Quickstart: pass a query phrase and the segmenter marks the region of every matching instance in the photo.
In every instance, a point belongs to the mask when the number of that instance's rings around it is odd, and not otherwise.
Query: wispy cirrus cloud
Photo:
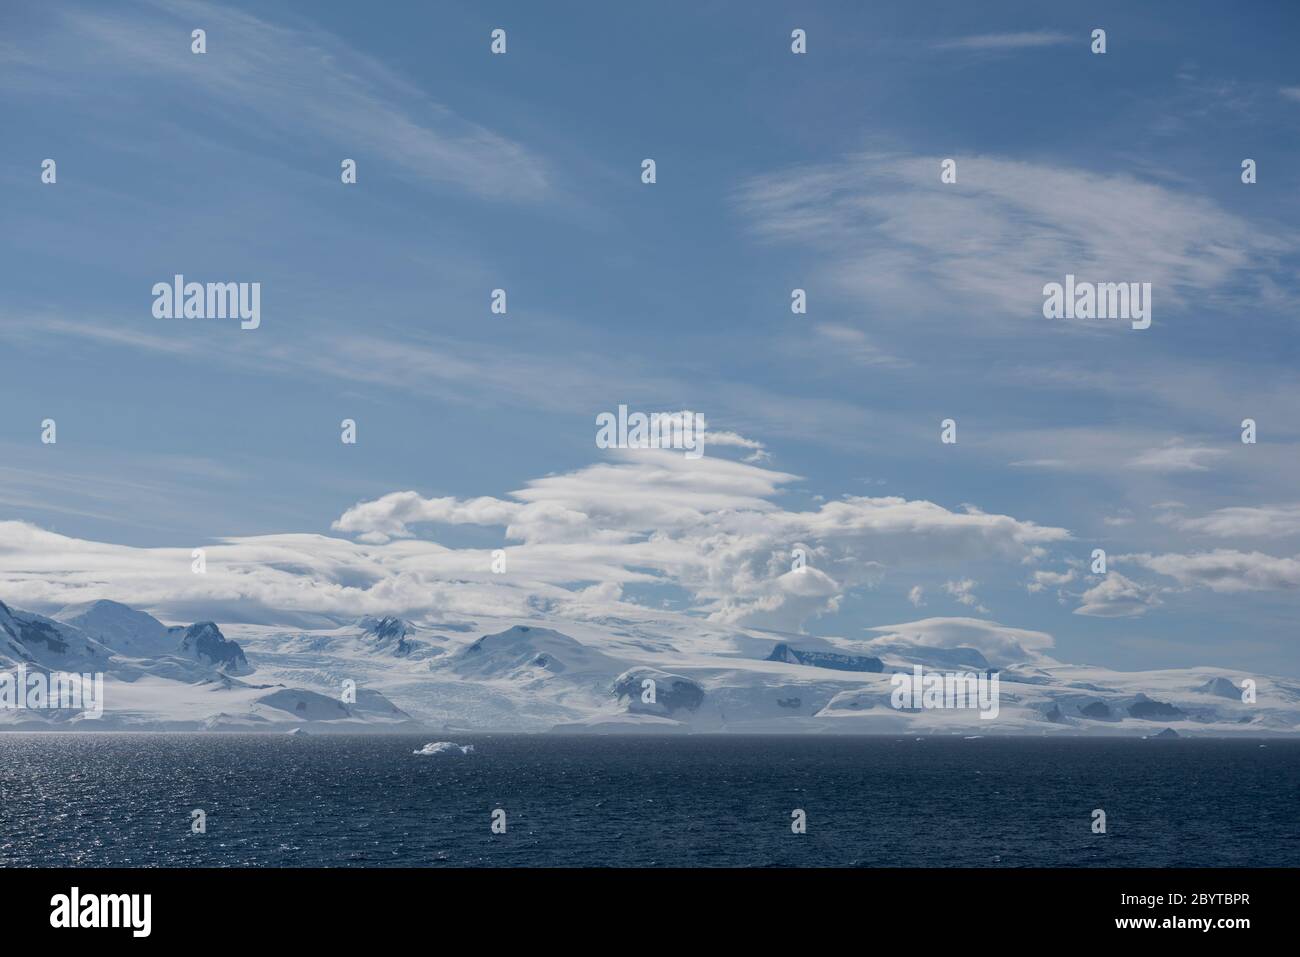
[[[304,138],[315,150],[328,143],[338,155],[378,160],[414,182],[463,189],[481,198],[531,202],[546,198],[553,188],[546,164],[517,141],[463,117],[400,76],[381,61],[310,22],[263,18],[225,5],[185,0],[175,3],[62,8],[38,41],[43,55],[34,59],[0,48],[0,74],[45,96],[69,95],[87,100],[87,74],[92,78],[93,98],[120,99],[126,110],[136,89],[156,90],[161,83],[189,91],[208,110],[217,109],[222,122],[243,130],[248,145],[264,143],[270,130],[278,140]],[[198,24],[207,32],[208,53],[196,55],[190,51],[190,32]],[[194,130],[199,135],[211,135],[211,122]]]
[[[1054,471],[1071,471],[1083,473],[1112,472],[1118,469],[1156,476],[1208,472],[1218,463],[1224,465],[1240,465],[1231,461],[1228,447],[1216,447],[1195,439],[1172,438],[1144,428],[1116,426],[1108,429],[1088,426],[1022,430],[1010,429],[987,438],[984,443],[989,450],[1015,455],[1031,451],[1037,454],[1032,458],[1010,458],[1007,463],[1015,468]]]
[[[1213,461],[1227,454],[1224,450],[1198,445],[1191,445],[1175,440],[1167,443],[1158,448],[1148,449],[1135,456],[1129,463],[1133,468],[1164,472],[1190,472],[1207,471]]]
[[[1042,29],[1042,30],[979,34],[941,40],[932,44],[932,48],[938,50],[956,50],[976,52],[1003,52],[1065,45],[1074,42],[1079,42],[1077,38],[1058,31]]]
[[[1235,592],[1300,589],[1300,557],[1274,556],[1256,551],[1246,552],[1230,549],[1216,549],[1198,553],[1135,554],[1118,556],[1115,560],[1140,566],[1175,579],[1183,586],[1206,588],[1216,592]]]
[[[1151,281],[1157,304],[1153,321],[1192,302],[1281,301],[1278,261],[1300,248],[1294,231],[1255,223],[1201,195],[1123,174],[1100,173],[1064,165],[982,156],[958,156],[958,183],[940,183],[940,157],[866,152],[827,163],[795,167],[751,178],[736,191],[735,202],[761,240],[809,248],[824,264],[822,270],[842,295],[867,302],[885,316],[912,319],[955,307],[995,325],[1042,321],[1043,284],[1073,273],[1084,281]]]
[[[1171,513],[1160,516],[1158,520],[1165,524],[1183,531],[1222,538],[1243,537],[1261,537],[1278,538],[1300,535],[1300,504],[1281,504],[1277,505],[1239,506],[1220,508],[1197,518]]]
[[[864,366],[902,368],[911,365],[909,361],[890,354],[869,339],[865,333],[855,327],[834,323],[818,323],[813,326],[813,332],[820,342],[840,357]]]

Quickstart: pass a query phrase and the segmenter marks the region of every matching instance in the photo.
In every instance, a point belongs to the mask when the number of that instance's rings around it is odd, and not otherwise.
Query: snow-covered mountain
[[[111,650],[74,626],[35,614],[10,608],[0,601],[0,667],[9,668],[19,664],[52,670],[73,671],[99,671],[104,669],[112,656]]]
[[[594,732],[830,732],[900,734],[1046,734],[1154,736],[1169,728],[1180,736],[1300,734],[1300,682],[1212,667],[1134,673],[1061,663],[1018,641],[1023,633],[978,619],[935,619],[871,630],[864,638],[821,638],[740,628],[669,613],[648,612],[639,618],[510,618],[444,622],[368,616],[321,629],[227,624],[228,638],[214,622],[171,628],[140,611],[100,601],[56,620],[0,606],[0,663],[72,669],[72,663],[98,664],[106,676],[104,720],[78,723],[78,729],[336,730],[415,729]],[[902,709],[892,703],[893,676],[915,669],[999,676],[997,718],[981,718],[977,709]],[[0,712],[0,726],[15,726],[14,713]],[[27,712],[24,727],[40,721]]]
[[[120,657],[130,659],[151,659],[174,657],[218,669],[229,675],[243,675],[251,671],[239,643],[227,639],[214,622],[200,622],[187,627],[165,625],[150,615],[114,601],[101,600],[86,605],[67,608],[56,614],[58,620],[88,636]]]
[[[274,679],[263,682],[240,680],[254,672],[239,643],[226,637],[213,621],[169,627],[148,614],[116,602],[100,601],[59,611],[62,621],[0,605],[0,669],[13,675],[58,672],[102,674],[104,713],[97,719],[65,710],[0,707],[0,729],[38,730],[68,728],[79,730],[283,730],[306,722],[338,730],[411,726],[411,718],[374,689],[356,688],[346,695],[342,686],[327,691],[295,687]]]
[[[124,656],[135,658],[147,658],[173,653],[177,645],[177,638],[166,626],[150,615],[114,601],[102,600],[81,605],[66,607],[53,615],[56,619],[74,627]]]
[[[249,674],[251,670],[242,649],[237,643],[226,638],[213,621],[195,623],[187,628],[176,627],[167,629],[169,636],[180,638],[175,652],[186,658],[217,669],[228,675]]]

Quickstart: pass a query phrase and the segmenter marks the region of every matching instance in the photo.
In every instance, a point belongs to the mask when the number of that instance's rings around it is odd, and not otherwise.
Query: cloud
[[[980,437],[980,447],[1015,468],[1115,476],[1119,470],[1141,473],[1145,476],[1177,476],[1215,471],[1236,472],[1243,468],[1243,459],[1230,456],[1230,446],[1216,447],[1211,441],[1191,437],[1201,423],[1192,421],[1187,438],[1171,438],[1166,426],[1156,429],[1118,422],[1109,427],[1064,424],[1048,427],[998,429]],[[1112,518],[1126,518],[1125,509],[1117,509]]]
[[[734,447],[749,450],[750,454],[743,461],[750,462],[760,462],[770,460],[770,454],[762,442],[748,438],[733,431],[720,431],[706,430],[704,434],[704,444],[706,448],[712,446]]]
[[[1216,592],[1232,592],[1300,589],[1300,557],[1280,557],[1257,552],[1219,549],[1195,554],[1168,553],[1164,554],[1138,554],[1117,556],[1116,561],[1135,564],[1175,579],[1183,586],[1207,588]]]
[[[1014,461],[1009,463],[1010,467],[1025,468],[1064,469],[1071,467],[1071,463],[1064,459],[1052,459],[1035,459]]]
[[[866,152],[829,163],[795,167],[750,178],[737,191],[734,202],[761,239],[807,247],[820,261],[840,294],[865,301],[882,314],[910,320],[955,309],[987,321],[1042,322],[1043,285],[1072,273],[1082,280],[1152,282],[1155,323],[1184,305],[1258,300],[1273,290],[1276,259],[1297,247],[1294,235],[1278,233],[1225,209],[1207,197],[1121,174],[1105,174],[1063,165],[981,156],[957,156],[958,183],[939,183],[940,157]],[[1098,324],[1076,323],[1070,329],[1099,328]]]
[[[968,618],[931,618],[895,625],[874,626],[866,630],[880,634],[866,643],[867,647],[885,651],[891,649],[905,650],[909,647],[954,648],[976,648],[994,665],[1003,666],[1043,658],[1043,654],[1054,645],[1054,638],[1048,633],[1007,627],[995,622]]]
[[[493,581],[488,550],[454,550],[429,542],[403,542],[380,548],[318,535],[292,534],[223,539],[204,545],[206,573],[193,573],[191,547],[136,548],[63,536],[25,523],[0,521],[0,600],[18,607],[53,610],[66,605],[104,598],[120,600],[177,622],[209,618],[220,621],[282,623],[334,615],[349,619],[366,614],[420,614],[452,619],[465,614],[529,614],[531,595],[560,600],[570,593],[547,585],[544,565],[548,556],[518,557],[511,582]]]
[[[85,95],[88,73],[98,96],[129,98],[134,90],[165,86],[185,92],[219,114],[221,124],[235,124],[245,131],[248,143],[261,143],[272,132],[278,141],[303,136],[318,151],[326,142],[339,157],[374,158],[415,182],[460,188],[489,200],[535,201],[547,196],[551,188],[545,164],[511,139],[463,118],[400,77],[381,61],[359,52],[335,36],[307,22],[272,22],[221,4],[183,2],[146,10],[79,8],[62,11],[59,23],[37,41],[45,53],[36,64],[10,64],[9,72],[20,66],[24,83],[38,83],[44,95]],[[208,53],[198,56],[190,52],[190,32],[198,23],[207,31]]]
[[[1282,97],[1293,101],[1300,102],[1300,86],[1293,86],[1289,87],[1283,87],[1279,88],[1278,92]]]
[[[1220,508],[1196,519],[1174,514],[1161,515],[1160,522],[1183,531],[1218,537],[1284,537],[1300,534],[1300,504],[1284,505],[1243,506]]]
[[[1118,573],[1112,571],[1099,583],[1083,593],[1081,605],[1074,610],[1074,614],[1095,617],[1131,617],[1140,615],[1161,603],[1153,588],[1138,584]]]
[[[1128,464],[1132,467],[1147,470],[1165,472],[1194,471],[1209,471],[1209,463],[1227,454],[1224,450],[1184,444],[1180,441],[1172,441],[1162,447],[1145,451],[1131,459]]]
[[[1038,593],[1049,587],[1060,587],[1075,580],[1076,572],[1073,568],[1063,572],[1055,572],[1048,570],[1039,570],[1034,572],[1030,583],[1026,586],[1028,591],[1032,593]]]
[[[333,526],[357,541],[303,533],[220,539],[206,547],[207,574],[192,574],[190,548],[133,548],[66,538],[24,523],[0,523],[0,596],[49,608],[103,597],[172,612],[274,619],[277,614],[491,614],[578,601],[585,607],[626,592],[626,586],[669,586],[688,595],[690,611],[727,623],[796,629],[811,617],[836,612],[845,594],[877,585],[886,569],[932,569],[963,561],[1018,563],[1035,557],[1045,545],[1069,539],[1068,531],[966,507],[957,512],[927,501],[849,496],[805,511],[786,509],[775,500],[798,476],[713,456],[691,461],[672,451],[616,449],[606,460],[568,473],[537,478],[505,497],[425,497],[412,490],[392,493],[349,507]],[[435,541],[440,527],[471,526],[502,530],[496,545],[456,549]],[[491,574],[492,549],[506,549],[508,575]],[[806,549],[806,568],[796,571],[790,556],[795,546]]]
[[[944,590],[962,604],[974,608],[982,613],[988,613],[988,609],[982,605],[974,592],[977,583],[969,578],[957,581],[948,581],[943,585]]]
[[[1069,532],[973,509],[955,512],[933,503],[893,497],[851,497],[823,503],[813,511],[788,511],[772,500],[798,476],[722,459],[687,460],[682,456],[655,450],[621,450],[609,460],[566,474],[533,480],[506,498],[424,498],[411,491],[394,493],[351,507],[333,524],[335,529],[373,543],[412,537],[418,524],[472,524],[503,527],[507,539],[535,546],[564,544],[596,561],[649,571],[689,591],[698,609],[721,621],[795,627],[812,615],[834,611],[846,591],[875,584],[884,568],[938,563],[976,556],[1022,562],[1044,545],[1069,538]],[[808,542],[806,570],[789,572],[791,548]]]
[[[62,352],[69,339],[122,348],[126,352],[145,350],[266,375],[315,381],[324,376],[341,383],[483,409],[516,408],[587,417],[625,401],[648,412],[680,408],[684,396],[692,397],[694,411],[708,409],[705,422],[741,423],[780,436],[858,449],[868,441],[860,437],[869,424],[879,430],[886,427],[858,405],[835,399],[817,399],[733,380],[666,373],[660,365],[628,355],[611,367],[607,352],[569,348],[554,353],[537,348],[511,348],[495,337],[485,341],[420,334],[402,339],[373,332],[363,336],[325,331],[308,339],[277,343],[249,336],[227,336],[182,342],[146,333],[119,334],[113,328],[30,313],[0,312],[0,340]],[[748,450],[747,462],[769,461],[767,444],[732,428],[707,429],[704,445]]]
[[[938,50],[962,50],[980,52],[1002,52],[1015,50],[1056,46],[1076,42],[1076,38],[1060,32],[1047,30],[1028,31],[973,35],[940,41],[932,44],[932,48]]]
[[[921,607],[925,604],[923,598],[923,588],[919,584],[911,588],[908,594],[908,601],[915,607]]]
[[[360,503],[347,510],[332,526],[334,530],[357,535],[362,541],[381,544],[396,538],[414,538],[411,526],[428,523],[451,525],[482,525],[505,526],[508,539],[525,540],[534,535],[542,535],[551,540],[563,537],[563,527],[585,526],[588,522],[587,516],[561,507],[533,506],[487,497],[465,500],[448,497],[427,499],[412,490],[387,494],[376,500]]]
[[[907,361],[885,352],[871,341],[861,330],[848,326],[831,323],[818,323],[813,326],[814,334],[825,344],[833,349],[836,355],[860,365],[868,366],[901,368],[911,364]]]

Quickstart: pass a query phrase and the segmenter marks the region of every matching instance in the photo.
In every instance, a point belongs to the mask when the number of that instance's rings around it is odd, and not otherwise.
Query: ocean
[[[629,737],[497,735],[455,735],[472,753],[414,754],[432,735],[331,736],[64,734],[0,734],[0,866],[399,866],[432,867],[563,866],[735,867],[1300,866],[1300,741],[722,736]],[[493,811],[505,811],[505,834],[492,832]],[[1094,809],[1105,811],[1106,833],[1094,833]],[[796,809],[806,816],[806,834],[791,831]],[[194,833],[195,810],[202,810],[207,833]]]

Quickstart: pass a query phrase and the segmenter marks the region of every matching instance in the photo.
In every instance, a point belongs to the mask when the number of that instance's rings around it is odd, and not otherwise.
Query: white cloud
[[[992,665],[1002,666],[1037,659],[1047,662],[1044,653],[1054,645],[1054,638],[1048,633],[1007,627],[995,622],[969,618],[932,618],[900,624],[871,627],[867,630],[880,635],[867,642],[867,647],[882,650],[911,646],[946,648],[974,648],[980,651]]]
[[[974,591],[977,583],[970,579],[952,581],[946,581],[943,587],[946,592],[961,604],[974,608],[982,613],[988,613],[988,609],[981,604]]]
[[[608,460],[565,474],[535,479],[506,498],[426,498],[413,491],[392,493],[347,509],[334,527],[360,540],[291,534],[222,539],[207,546],[207,575],[191,574],[189,548],[134,548],[70,539],[19,522],[0,523],[0,596],[24,606],[48,607],[107,597],[182,617],[187,614],[274,618],[277,613],[355,615],[369,613],[456,615],[527,608],[533,599],[550,603],[614,601],[631,584],[672,586],[688,594],[692,609],[718,621],[795,628],[816,615],[834,612],[850,590],[875,586],[886,568],[927,570],[970,560],[1021,562],[1070,533],[1006,516],[894,497],[847,497],[804,512],[785,509],[773,500],[796,476],[718,457],[688,460],[678,453],[658,450],[618,450]],[[469,549],[415,539],[417,528],[434,536],[439,525],[500,528],[500,545]],[[491,547],[506,548],[508,575],[491,574]],[[807,568],[801,573],[791,569],[791,548],[806,542]]]
[[[854,327],[832,323],[818,323],[813,326],[814,334],[827,346],[833,349],[836,355],[860,365],[868,366],[900,368],[909,365],[907,361],[887,353],[869,339],[864,332]]]
[[[1281,505],[1245,506],[1221,508],[1199,518],[1190,518],[1173,514],[1161,516],[1160,521],[1180,530],[1217,537],[1284,537],[1300,534],[1300,504]]]
[[[712,446],[735,447],[749,450],[750,454],[743,461],[750,462],[758,462],[770,460],[771,456],[764,443],[746,437],[733,431],[715,431],[706,429],[704,436],[704,444],[705,448]]]
[[[1139,584],[1113,571],[1099,583],[1083,593],[1081,605],[1074,610],[1074,614],[1095,617],[1129,617],[1141,615],[1151,608],[1161,603],[1153,588]]]
[[[1190,471],[1208,471],[1210,462],[1227,454],[1224,450],[1200,446],[1187,445],[1177,441],[1173,441],[1161,447],[1144,451],[1130,460],[1129,465],[1140,469],[1165,472]]]
[[[958,186],[939,183],[940,157],[875,153],[761,175],[741,184],[736,201],[762,238],[810,247],[825,264],[830,279],[843,294],[864,300],[885,316],[914,319],[954,309],[993,321],[1042,322],[1043,285],[1072,273],[1083,280],[1152,282],[1155,323],[1180,306],[1228,296],[1232,279],[1255,286],[1231,293],[1252,298],[1265,294],[1276,256],[1295,247],[1294,236],[1281,237],[1200,195],[1124,175],[1109,175],[1061,165],[979,156],[958,156]],[[1097,328],[1096,324],[1076,323],[1061,329]]]
[[[1071,463],[1063,459],[1050,459],[1043,459],[1018,460],[1009,463],[1010,467],[1027,468],[1038,468],[1059,470],[1071,467]]]
[[[474,524],[505,527],[506,538],[533,546],[563,544],[625,568],[649,569],[692,594],[699,608],[718,620],[795,627],[810,616],[834,610],[847,590],[875,584],[883,568],[959,560],[976,555],[1020,562],[1043,545],[1068,538],[1068,532],[973,509],[954,512],[933,503],[893,497],[846,497],[803,512],[783,510],[771,500],[797,476],[721,459],[688,460],[677,454],[652,450],[620,450],[610,460],[566,474],[534,480],[505,499],[425,499],[413,492],[395,493],[352,507],[335,524],[335,529],[375,542],[415,535],[412,526],[423,523]],[[801,573],[788,572],[790,548],[809,541],[808,568]]]
[[[1300,558],[1274,556],[1258,552],[1218,549],[1194,554],[1140,554],[1117,556],[1117,561],[1135,564],[1175,579],[1182,585],[1208,588],[1216,592],[1231,592],[1300,589]]]
[[[974,35],[949,39],[932,44],[933,48],[939,50],[965,50],[979,52],[997,52],[1062,45],[1080,40],[1060,32],[1047,30],[1028,31]]]
[[[1029,592],[1034,593],[1040,592],[1049,587],[1060,587],[1075,580],[1076,572],[1073,568],[1063,572],[1055,572],[1047,570],[1034,571],[1031,582],[1026,586]]]
[[[911,588],[908,594],[908,601],[915,607],[921,607],[924,605],[923,594],[924,594],[922,586],[916,585]]]
[[[64,76],[61,65],[67,64],[98,77],[100,95],[130,97],[130,83],[165,84],[201,96],[206,106],[222,110],[223,120],[250,131],[250,140],[264,139],[270,130],[278,140],[302,135],[314,144],[332,143],[338,156],[373,157],[414,181],[463,188],[483,198],[532,201],[551,192],[545,164],[512,140],[457,115],[444,104],[433,101],[381,61],[361,53],[320,27],[282,15],[275,23],[231,7],[192,1],[156,6],[152,11],[86,8],[64,10],[59,25],[42,38],[44,54],[36,64],[23,64],[24,83],[38,82],[47,95],[84,90],[84,74]],[[198,57],[190,52],[190,31],[198,23],[208,32],[208,53]]]
[[[1006,456],[1011,466],[1088,474],[1115,475],[1120,468],[1157,476],[1209,472],[1212,467],[1221,470],[1240,470],[1240,460],[1234,460],[1226,449],[1182,438],[1170,438],[1167,430],[1156,431],[1135,426],[1117,424],[1107,428],[1096,426],[1063,426],[1028,429],[1008,428],[982,438],[981,445],[991,453]],[[1118,509],[1111,519],[1127,517],[1129,509]],[[1036,454],[1034,458],[1012,457],[1030,450]]]

